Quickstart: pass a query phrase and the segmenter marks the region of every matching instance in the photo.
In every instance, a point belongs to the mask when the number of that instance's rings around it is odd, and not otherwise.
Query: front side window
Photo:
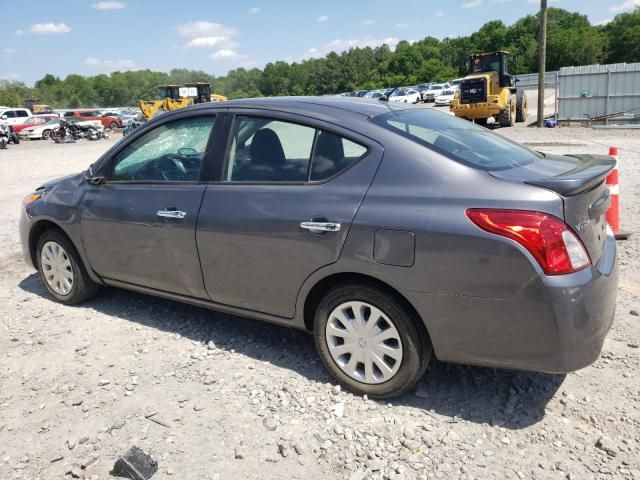
[[[29,117],[29,115],[27,111],[23,110],[18,110],[17,113],[17,117]]]
[[[362,158],[367,152],[366,147],[331,132],[304,125],[262,117],[238,116],[235,121],[232,142],[227,161],[227,169],[225,173],[225,180],[235,182],[300,182],[325,180],[339,173]]]
[[[14,111],[9,110],[2,113],[2,116],[6,116],[8,118],[15,118],[16,116],[15,111]]]
[[[493,133],[486,129],[455,117],[424,109],[416,109],[385,113],[372,118],[373,122],[383,127],[422,145],[445,155],[461,163],[486,171],[502,170],[526,165],[540,158],[539,154],[518,144]]]
[[[199,180],[202,163],[205,152],[214,123],[216,117],[209,116],[177,120],[160,126],[142,136],[131,143],[116,156],[108,179],[118,181],[171,182],[194,182]]]

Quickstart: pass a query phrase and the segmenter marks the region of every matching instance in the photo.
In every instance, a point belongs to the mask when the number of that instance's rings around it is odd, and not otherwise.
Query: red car
[[[58,117],[60,116],[52,114],[50,115],[41,115],[33,116],[27,119],[24,123],[16,125],[11,125],[11,130],[17,133],[26,128],[27,128],[43,124],[52,119],[60,118]]]
[[[99,111],[95,110],[76,110],[70,111],[64,113],[63,117],[66,119],[97,120],[101,121],[104,128],[110,128],[112,131],[116,128],[122,128],[122,122],[120,118],[109,116],[103,116]]]

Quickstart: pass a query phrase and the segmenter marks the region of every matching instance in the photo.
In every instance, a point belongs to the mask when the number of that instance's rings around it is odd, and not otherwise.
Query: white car
[[[18,125],[24,123],[28,118],[32,117],[32,113],[29,109],[23,108],[2,107],[0,110],[0,119],[5,122],[9,125]]]
[[[441,94],[445,90],[450,88],[450,85],[447,83],[443,83],[439,84],[432,84],[428,90],[424,91],[422,97],[423,101],[428,102],[434,102],[436,97]]]
[[[60,119],[51,119],[45,123],[24,129],[19,132],[20,139],[27,139],[31,140],[36,139],[49,139],[52,130],[59,127]],[[102,131],[104,128],[99,120],[89,120],[85,121],[79,121],[74,123],[81,126],[86,125],[94,126],[97,130]]]
[[[454,97],[457,90],[452,88],[442,91],[442,93],[435,98],[435,106],[449,106]]]
[[[418,103],[421,98],[420,94],[417,90],[413,89],[405,88],[398,88],[393,92],[389,98],[389,101],[395,102],[414,103]]]

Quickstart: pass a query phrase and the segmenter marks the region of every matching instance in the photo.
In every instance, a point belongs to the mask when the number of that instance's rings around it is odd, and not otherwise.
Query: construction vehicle
[[[513,126],[517,122],[526,122],[528,106],[526,94],[524,90],[515,86],[517,81],[514,76],[508,73],[507,62],[508,52],[500,51],[488,53],[474,54],[469,57],[469,74],[461,80],[459,90],[455,95],[450,105],[450,110],[456,115],[484,126],[489,118],[493,118],[497,124],[503,127]]]
[[[24,106],[31,111],[34,115],[41,114],[49,114],[54,112],[51,106],[46,104],[39,104],[40,98],[29,98],[27,99],[23,99]]]
[[[195,104],[227,100],[227,98],[221,95],[211,93],[211,84],[203,82],[196,82],[182,85],[171,84],[158,86],[160,99],[148,101],[141,100],[139,104],[142,114],[146,120],[153,118],[157,113],[172,111]]]

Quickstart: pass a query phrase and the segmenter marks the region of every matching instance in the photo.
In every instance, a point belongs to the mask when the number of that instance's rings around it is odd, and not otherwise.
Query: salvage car
[[[421,97],[420,93],[416,90],[409,87],[395,89],[387,99],[391,102],[397,102],[410,103],[412,104],[420,102]]]
[[[35,268],[52,298],[66,305],[77,304],[94,296],[103,284],[312,332],[323,364],[341,384],[355,392],[382,399],[408,391],[422,377],[433,353],[440,361],[548,372],[569,372],[596,361],[614,316],[618,276],[615,239],[604,218],[611,199],[603,180],[616,164],[611,157],[592,155],[558,156],[538,153],[466,121],[438,111],[398,103],[340,97],[278,97],[203,104],[166,113],[134,131],[93,162],[86,171],[42,184],[27,195],[21,208],[20,235],[25,260]]]
[[[60,118],[54,118],[48,120],[44,123],[26,128],[19,132],[19,137],[24,140],[49,139],[52,131],[59,127],[60,122]],[[80,126],[92,126],[101,131],[103,128],[102,123],[98,120],[93,120],[75,121],[75,119],[66,119]]]
[[[454,97],[457,90],[452,89],[442,90],[442,93],[435,97],[435,106],[449,106]]]

